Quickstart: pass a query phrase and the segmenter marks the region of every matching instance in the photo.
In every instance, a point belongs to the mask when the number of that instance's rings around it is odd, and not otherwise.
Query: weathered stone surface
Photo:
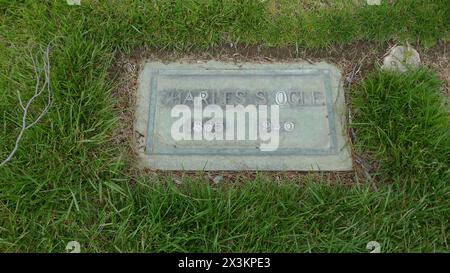
[[[66,0],[69,5],[81,5],[81,0]]]
[[[370,5],[380,5],[381,4],[381,0],[367,0],[367,4]]]
[[[384,58],[383,63],[382,69],[388,70],[392,70],[402,72],[408,71],[408,68],[412,68],[416,67],[420,65],[420,56],[418,52],[412,47],[396,46],[389,51],[388,55]]]
[[[216,62],[209,62],[193,64],[181,63],[166,64],[151,62],[146,64],[140,76],[137,103],[135,129],[138,135],[136,148],[139,156],[139,165],[143,168],[172,170],[351,170],[352,162],[347,141],[347,135],[344,128],[346,112],[340,72],[334,66],[324,63],[314,65],[302,63],[276,64],[257,64],[247,63],[235,64]],[[279,147],[273,151],[263,151],[258,140],[175,140],[171,134],[171,127],[176,119],[171,116],[171,111],[176,104],[192,106],[192,98],[204,96],[204,105],[218,105],[225,109],[227,105],[279,105],[280,125],[275,127],[279,132]],[[207,125],[203,120],[199,127]],[[196,130],[195,121],[191,127]]]

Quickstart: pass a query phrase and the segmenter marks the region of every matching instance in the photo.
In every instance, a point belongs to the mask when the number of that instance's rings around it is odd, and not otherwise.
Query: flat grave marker
[[[156,62],[146,63],[140,76],[138,90],[135,129],[139,136],[136,143],[140,167],[145,168],[165,170],[250,170],[343,171],[352,169],[352,163],[345,126],[346,109],[340,71],[332,65],[324,63],[315,64],[295,63],[260,64],[248,63],[234,64],[211,61],[203,63],[176,63],[164,64]]]

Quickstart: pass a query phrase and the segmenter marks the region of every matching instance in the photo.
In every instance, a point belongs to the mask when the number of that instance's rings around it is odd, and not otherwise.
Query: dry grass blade
[[[0,167],[4,166],[10,161],[11,161],[18,149],[25,132],[32,127],[38,123],[48,112],[51,106],[52,102],[52,95],[50,73],[50,58],[49,58],[51,47],[51,43],[49,43],[45,50],[41,50],[43,62],[43,66],[44,67],[40,68],[36,57],[32,53],[30,49],[30,56],[33,64],[33,68],[35,72],[36,77],[36,81],[35,90],[33,95],[26,104],[24,104],[20,91],[17,90],[17,94],[20,106],[22,109],[22,125],[19,133],[16,139],[14,147],[7,157],[0,163]],[[47,101],[45,106],[40,113],[30,124],[27,120],[32,104],[45,92],[43,91],[47,91]],[[43,72],[44,76],[44,82],[41,86],[41,78]]]

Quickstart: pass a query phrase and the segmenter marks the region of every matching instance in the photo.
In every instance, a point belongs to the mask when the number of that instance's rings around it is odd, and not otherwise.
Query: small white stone
[[[381,0],[367,0],[367,4],[370,5],[380,5],[381,4]]]
[[[403,72],[407,71],[409,67],[413,68],[419,66],[421,61],[420,60],[420,56],[418,52],[413,48],[409,46],[408,47],[400,46],[396,46],[390,50],[388,54],[384,59],[382,69],[387,70],[391,70]]]
[[[221,183],[223,179],[223,176],[215,176],[213,180],[214,183],[217,184]]]
[[[69,5],[81,5],[81,0],[66,0]]]

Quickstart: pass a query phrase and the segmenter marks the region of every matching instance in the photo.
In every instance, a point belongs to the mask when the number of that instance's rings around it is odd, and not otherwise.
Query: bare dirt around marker
[[[350,106],[350,98],[349,93],[352,87],[360,82],[363,77],[381,65],[384,56],[395,43],[380,45],[364,42],[360,42],[344,46],[336,46],[321,50],[298,50],[294,47],[268,48],[256,46],[245,46],[225,45],[205,52],[195,51],[184,53],[172,51],[143,48],[136,49],[130,54],[118,53],[116,60],[110,71],[110,76],[113,82],[117,83],[112,94],[116,102],[115,107],[118,114],[119,126],[111,138],[111,143],[122,147],[130,163],[128,171],[139,175],[143,174],[132,166],[136,156],[132,143],[138,137],[137,133],[133,128],[135,100],[135,96],[138,86],[138,78],[145,61],[175,62],[180,61],[193,63],[214,60],[234,63],[247,62],[261,63],[306,61],[312,63],[323,61],[334,64],[341,70],[343,77],[344,90],[346,91],[346,102]],[[353,153],[354,171],[346,172],[275,172],[227,171],[213,172],[154,171],[144,170],[146,175],[154,175],[163,180],[168,177],[180,181],[187,176],[191,178],[204,178],[212,181],[216,175],[224,176],[223,182],[237,182],[242,177],[253,179],[260,173],[274,181],[298,180],[304,181],[305,177],[319,179],[333,184],[337,183],[351,185],[371,178],[370,173],[377,169],[374,164],[369,164],[369,160],[364,156]],[[422,63],[438,72],[444,84],[442,92],[445,97],[450,98],[450,43],[442,43],[430,49],[415,48],[420,52]],[[350,140],[353,135],[349,129]]]

